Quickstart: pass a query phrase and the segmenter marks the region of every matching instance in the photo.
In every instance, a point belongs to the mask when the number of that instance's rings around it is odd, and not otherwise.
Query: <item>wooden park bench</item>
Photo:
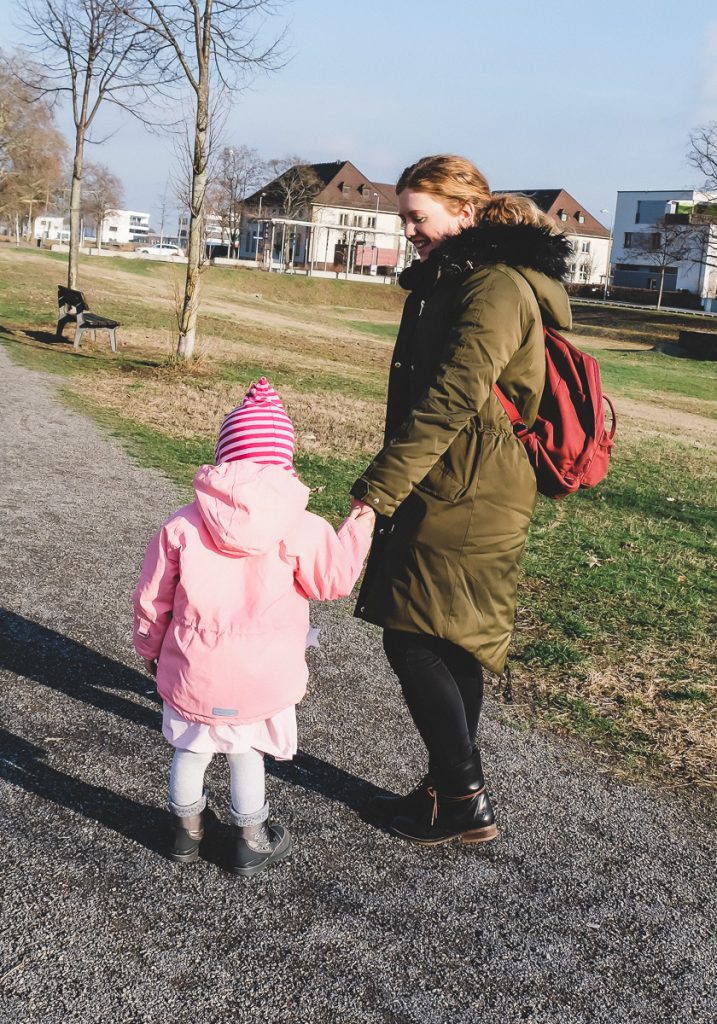
[[[74,341],[74,347],[79,349],[82,331],[90,331],[92,335],[92,341],[96,340],[96,330],[108,330],[111,348],[113,352],[117,352],[116,330],[120,323],[89,311],[88,304],[82,292],[60,285],[58,289],[58,306],[60,313],[58,320],[56,332],[57,337],[61,336],[65,325],[70,322],[76,322]]]

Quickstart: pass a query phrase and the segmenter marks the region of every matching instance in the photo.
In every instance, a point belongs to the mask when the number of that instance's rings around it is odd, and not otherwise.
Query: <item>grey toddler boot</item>
[[[171,828],[172,840],[169,855],[171,860],[182,863],[190,863],[198,860],[200,844],[204,835],[204,810],[206,806],[206,793],[201,799],[194,804],[184,807],[169,802],[169,808],[171,815]]]
[[[232,855],[230,869],[234,874],[245,877],[253,876],[291,853],[292,843],[290,833],[281,825],[268,823],[268,802],[260,810],[250,815],[241,815],[232,808],[230,812],[234,827]]]

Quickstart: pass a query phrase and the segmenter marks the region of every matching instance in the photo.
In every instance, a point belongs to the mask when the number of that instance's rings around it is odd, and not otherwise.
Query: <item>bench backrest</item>
[[[58,306],[63,307],[72,308],[77,312],[88,311],[89,307],[82,292],[65,286],[60,285],[58,288]]]

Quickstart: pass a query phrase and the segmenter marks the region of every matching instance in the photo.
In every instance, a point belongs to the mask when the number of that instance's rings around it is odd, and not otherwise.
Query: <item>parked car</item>
[[[184,256],[185,254],[183,249],[175,245],[167,243],[158,243],[142,247],[137,250],[140,253],[154,255],[173,255]]]

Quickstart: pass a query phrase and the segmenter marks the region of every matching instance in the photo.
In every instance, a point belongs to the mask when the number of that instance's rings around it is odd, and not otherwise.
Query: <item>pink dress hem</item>
[[[220,753],[225,754],[244,753],[253,748],[278,759],[289,760],[297,753],[297,729],[295,705],[291,705],[268,718],[253,723],[240,725],[217,722],[212,724],[192,722],[182,717],[177,710],[164,702],[162,731],[165,738],[174,748],[202,753]]]

